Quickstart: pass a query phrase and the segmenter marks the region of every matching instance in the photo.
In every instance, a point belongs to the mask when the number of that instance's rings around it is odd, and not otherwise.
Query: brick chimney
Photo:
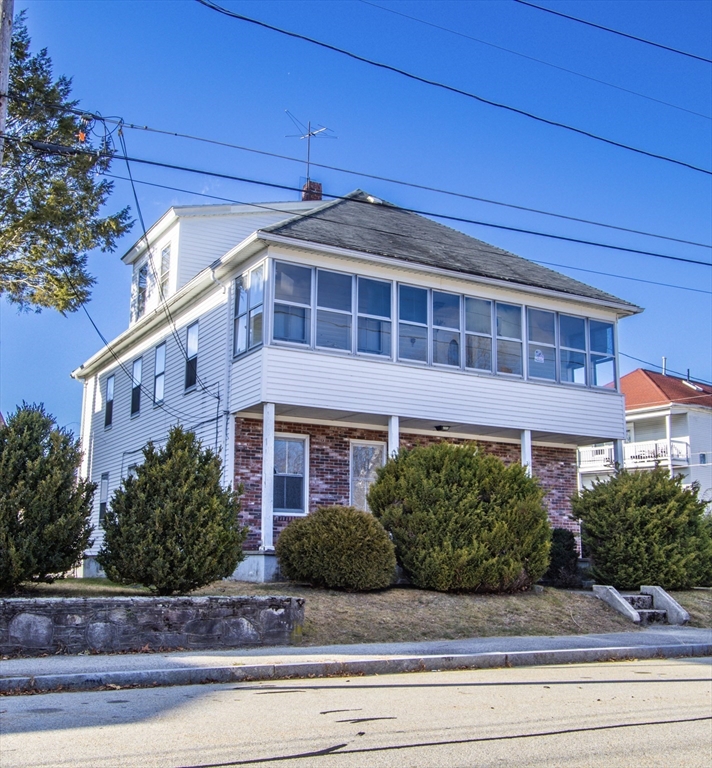
[[[302,191],[302,201],[322,201],[322,184],[308,179],[304,185]]]

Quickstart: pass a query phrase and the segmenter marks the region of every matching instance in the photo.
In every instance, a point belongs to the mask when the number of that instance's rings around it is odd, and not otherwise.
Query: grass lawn
[[[636,631],[635,626],[590,594],[547,588],[542,594],[490,595],[446,594],[407,587],[398,587],[374,593],[349,593],[284,583],[257,584],[231,581],[219,581],[197,591],[198,595],[289,595],[306,598],[306,613],[302,644],[309,645],[372,642],[398,642],[506,635],[553,635],[626,631]],[[73,597],[138,596],[151,594],[143,587],[125,587],[103,579],[76,579],[68,578],[49,585],[29,585],[19,596],[34,597]],[[711,626],[712,592],[696,591],[675,593],[693,617],[692,626]]]

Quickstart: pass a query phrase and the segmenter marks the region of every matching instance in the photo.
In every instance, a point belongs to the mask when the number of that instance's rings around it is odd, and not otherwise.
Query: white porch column
[[[273,503],[274,481],[274,444],[275,422],[275,403],[263,403],[263,443],[262,466],[262,493],[261,506],[262,550],[273,550]]]
[[[521,464],[525,468],[527,476],[532,477],[532,453],[531,430],[526,429],[521,431]]]
[[[388,425],[388,457],[391,458],[399,451],[399,416],[389,416]]]
[[[668,464],[669,472],[671,477],[674,477],[673,466],[672,446],[671,435],[671,412],[668,412],[665,417],[666,439],[667,444]]]

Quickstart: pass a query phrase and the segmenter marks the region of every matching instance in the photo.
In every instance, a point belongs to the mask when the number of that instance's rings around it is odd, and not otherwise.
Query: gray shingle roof
[[[537,287],[626,306],[633,312],[640,311],[638,307],[619,298],[422,216],[377,199],[357,189],[344,198],[321,206],[309,214],[296,216],[290,220],[267,227],[262,231],[301,241],[354,250],[407,262],[511,282],[520,285]]]

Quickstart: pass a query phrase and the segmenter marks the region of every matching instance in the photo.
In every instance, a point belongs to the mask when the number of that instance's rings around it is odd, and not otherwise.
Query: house
[[[686,379],[642,369],[638,369],[620,378],[620,389],[625,398],[626,418],[626,439],[623,449],[623,466],[627,469],[651,469],[657,465],[667,467],[671,475],[682,475],[684,485],[699,482],[701,498],[712,501],[712,386]],[[612,475],[615,462],[611,443],[579,448],[580,487],[589,487],[596,478],[603,479]]]
[[[159,444],[176,421],[196,431],[202,442],[223,454],[226,482],[243,485],[242,520],[248,525],[247,556],[237,571],[240,578],[268,581],[275,573],[274,542],[291,519],[324,504],[352,504],[367,509],[366,494],[379,466],[396,450],[439,440],[472,441],[509,462],[521,462],[542,481],[551,522],[576,530],[568,500],[577,488],[576,450],[580,445],[624,440],[624,397],[619,393],[616,321],[642,310],[627,302],[358,190],[332,202],[323,202],[312,181],[303,201],[260,205],[173,207],[122,257],[134,272],[129,329],[72,373],[84,385],[82,425],[83,473],[99,485],[93,524],[98,528],[112,492],[140,460],[142,447],[150,439]],[[85,562],[85,573],[93,573],[100,535]]]

